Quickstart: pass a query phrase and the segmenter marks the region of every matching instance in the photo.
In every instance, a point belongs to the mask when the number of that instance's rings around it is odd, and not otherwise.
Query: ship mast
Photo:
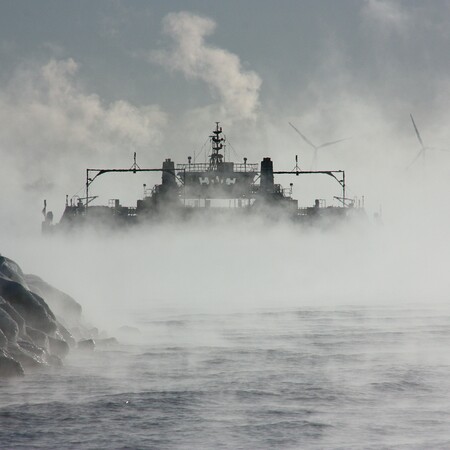
[[[218,166],[222,163],[223,159],[223,154],[219,153],[223,146],[222,142],[225,140],[222,136],[222,127],[218,127],[220,122],[216,122],[216,128],[211,136],[210,135],[212,146],[212,152],[210,156],[210,163],[209,170],[217,170]]]

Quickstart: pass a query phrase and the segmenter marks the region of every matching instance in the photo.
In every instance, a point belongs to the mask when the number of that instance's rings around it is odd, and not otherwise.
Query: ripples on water
[[[450,312],[441,310],[385,308],[339,308],[268,311],[241,314],[172,316],[157,320],[140,321],[141,331],[150,333],[146,344],[122,346],[118,349],[71,355],[62,369],[50,369],[29,374],[24,379],[0,382],[0,448],[67,448],[333,448],[450,448]]]

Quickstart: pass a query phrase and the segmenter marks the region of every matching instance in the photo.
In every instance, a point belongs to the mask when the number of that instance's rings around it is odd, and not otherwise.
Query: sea
[[[61,368],[47,368],[28,373],[24,378],[0,381],[0,449],[370,449],[450,449],[450,310],[444,306],[376,305],[249,309],[244,312],[206,313],[167,311],[154,315],[140,311],[136,316],[137,329],[117,346],[89,351],[72,351]]]

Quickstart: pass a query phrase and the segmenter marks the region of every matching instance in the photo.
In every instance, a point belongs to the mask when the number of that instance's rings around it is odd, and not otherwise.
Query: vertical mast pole
[[[86,169],[86,201],[85,210],[85,214],[86,216],[88,211],[88,207],[89,189],[89,169]]]
[[[343,186],[343,193],[344,205],[345,207],[346,192],[346,188],[345,175],[345,171],[343,171],[343,183],[342,188]]]

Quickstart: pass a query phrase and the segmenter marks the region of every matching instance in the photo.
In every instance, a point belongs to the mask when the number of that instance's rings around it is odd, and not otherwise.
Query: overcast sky
[[[450,112],[450,1],[330,0],[125,1],[0,0],[0,146],[4,190],[6,174],[16,173],[7,188],[33,193],[34,199],[71,193],[83,183],[84,169],[90,165],[130,165],[132,151],[138,151],[143,166],[159,166],[162,159],[171,156],[181,163],[187,156],[200,150],[215,120],[222,120],[236,155],[256,161],[271,155],[280,169],[289,169],[297,152],[304,167],[309,168],[312,156],[310,149],[287,123],[292,122],[315,143],[348,137],[352,139],[321,153],[319,163],[331,168],[349,168],[357,193],[376,196],[378,171],[390,177],[407,166],[420,148],[408,114],[413,113],[426,145],[448,148]],[[450,162],[445,155],[429,157],[439,168]]]
[[[264,82],[260,92],[261,100],[283,109],[295,109],[295,102],[312,82],[326,83],[328,87],[340,88],[351,82],[359,94],[395,95],[398,100],[429,104],[436,101],[435,81],[447,76],[449,68],[448,48],[450,35],[448,26],[450,3],[446,1],[383,1],[379,0],[281,1],[250,0],[242,1],[122,1],[1,0],[0,24],[2,77],[9,77],[19,63],[30,61],[42,63],[51,58],[59,59],[72,58],[81,66],[78,75],[88,88],[107,101],[127,99],[134,104],[158,104],[170,113],[175,109],[201,106],[212,100],[200,80],[186,80],[186,74],[181,70],[168,76],[166,68],[153,62],[150,54],[174,47],[176,39],[169,31],[164,32],[164,21],[168,15],[184,11],[191,14],[191,23],[199,16],[215,24],[208,31],[202,30],[203,46],[229,52],[239,58],[242,72],[254,71]],[[179,39],[190,39],[195,30],[190,27]],[[202,26],[196,23],[196,31]]]

